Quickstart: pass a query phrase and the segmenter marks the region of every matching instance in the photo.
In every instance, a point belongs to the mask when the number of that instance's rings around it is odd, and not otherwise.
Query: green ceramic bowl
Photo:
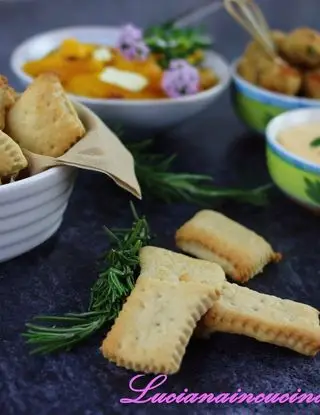
[[[277,140],[280,131],[296,125],[305,124],[309,122],[320,122],[320,109],[312,108],[301,109],[289,111],[274,118],[268,125],[266,129],[266,134],[267,144],[266,149],[268,170],[275,184],[288,196],[295,201],[304,206],[320,213],[320,164],[315,164],[297,156],[287,151]]]
[[[236,70],[239,60],[238,58],[232,65],[232,76],[233,80],[231,89],[233,105],[236,113],[243,122],[250,128],[258,132],[263,133],[270,120],[271,120],[276,116],[286,111],[301,108],[320,108],[320,100],[297,97],[293,97],[278,93],[271,92],[265,89],[256,86],[248,82],[239,75]]]

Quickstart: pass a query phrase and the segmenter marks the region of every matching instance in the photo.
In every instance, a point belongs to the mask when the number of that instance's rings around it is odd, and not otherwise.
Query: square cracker
[[[274,252],[271,246],[260,236],[240,224],[217,212],[212,210],[202,210],[196,214],[193,218],[185,223],[176,233],[176,243],[179,248],[188,253],[202,259],[218,263],[233,280],[243,283],[247,281],[258,273],[270,262],[277,262],[281,259],[281,255]]]
[[[113,326],[102,344],[102,352],[105,357],[120,366],[137,371],[148,373],[158,373],[171,374],[178,371],[188,343],[196,324],[204,313],[211,307],[220,293],[211,287],[201,284],[181,282],[177,283],[163,281],[155,279],[140,279],[127,300]]]
[[[85,129],[72,104],[67,97],[57,76],[53,74],[43,74],[38,77],[24,92],[19,98],[7,114],[6,126],[6,130],[11,137],[22,147],[34,153],[44,155],[55,157],[61,156],[85,134]]]
[[[218,283],[222,284],[225,280],[225,274],[222,268],[217,264],[202,260],[189,257],[183,254],[173,252],[162,248],[151,246],[146,246],[141,249],[139,254],[141,271],[140,273],[139,280],[146,278],[154,278],[162,280],[176,282],[185,280],[189,278],[194,282],[201,283],[207,283],[211,284],[215,287]]]
[[[2,131],[0,131],[0,179],[4,177],[13,175],[17,173],[23,169],[27,167],[28,163],[19,146],[14,140]]]
[[[277,297],[256,292],[247,288],[225,282],[223,285],[221,295],[219,299],[206,314],[201,321],[197,329],[197,334],[206,335],[216,331],[232,333],[249,336],[258,340],[289,348],[302,354],[312,356],[319,352],[320,348],[320,336],[319,311],[311,306],[289,300],[281,299]]]

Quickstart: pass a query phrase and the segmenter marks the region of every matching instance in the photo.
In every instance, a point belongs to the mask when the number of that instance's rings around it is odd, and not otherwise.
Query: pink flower
[[[190,65],[186,60],[182,59],[173,59],[175,60],[171,60],[169,64],[169,69],[172,70],[181,69],[186,67],[190,67]]]
[[[117,47],[124,56],[129,60],[135,60],[133,59],[141,60],[145,60],[148,56],[150,52],[149,48],[145,43],[143,39],[143,32],[138,28],[130,24],[123,27],[118,40]]]
[[[139,41],[143,39],[143,34],[142,30],[135,26],[131,24],[128,24],[124,26],[123,25],[120,35],[119,39],[119,43],[129,41]]]
[[[169,69],[164,72],[162,80],[162,88],[170,98],[175,98],[187,95],[191,95],[195,94],[199,92],[200,80],[199,73],[197,69],[186,61],[182,59],[178,59],[170,62]]]

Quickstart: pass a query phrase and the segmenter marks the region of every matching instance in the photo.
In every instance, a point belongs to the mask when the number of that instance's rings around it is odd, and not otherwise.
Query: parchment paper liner
[[[73,102],[75,107],[81,120],[86,128],[86,135],[63,155],[57,158],[35,154],[25,149],[22,149],[29,163],[29,167],[30,175],[34,175],[43,171],[51,167],[62,165],[75,167],[104,173],[110,177],[117,185],[129,192],[141,200],[141,192],[139,184],[135,174],[133,157],[119,139],[91,110],[79,103]]]

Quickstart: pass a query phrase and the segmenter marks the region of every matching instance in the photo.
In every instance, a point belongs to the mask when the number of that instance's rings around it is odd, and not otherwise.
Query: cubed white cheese
[[[104,47],[100,47],[102,48],[95,49],[93,53],[93,57],[95,60],[107,62],[111,60],[112,58],[112,53],[109,48]]]
[[[148,79],[141,75],[130,71],[120,70],[114,67],[105,68],[100,74],[98,78],[102,81],[122,88],[134,92],[138,92],[144,89],[148,84]]]

